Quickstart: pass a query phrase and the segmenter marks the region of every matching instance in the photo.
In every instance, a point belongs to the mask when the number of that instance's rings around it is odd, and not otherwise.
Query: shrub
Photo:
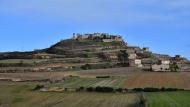
[[[94,90],[94,88],[92,87],[88,87],[86,90],[89,92],[93,92]]]
[[[159,88],[148,87],[146,88],[142,89],[144,88],[134,88],[133,91],[138,92],[156,92],[169,91],[173,91],[184,90],[184,89],[170,88],[163,88],[165,87]]]
[[[178,91],[178,89],[176,88],[167,88],[166,91]]]
[[[114,92],[114,89],[110,87],[96,87],[95,90],[97,92]]]
[[[80,87],[79,90],[79,91],[83,91],[85,88],[84,87]]]
[[[39,90],[42,88],[44,88],[44,85],[35,85],[37,86],[33,89],[34,91]]]
[[[144,92],[159,92],[161,90],[158,88],[146,87],[148,88],[144,88]]]
[[[81,69],[85,70],[92,69],[92,66],[89,64],[84,64],[86,65],[82,65],[81,68]]]
[[[118,61],[123,64],[127,64],[125,63],[128,62],[129,59],[128,58],[129,56],[127,52],[125,51],[127,50],[120,50],[120,52],[118,54]]]
[[[110,76],[96,76],[96,78],[110,78]]]
[[[142,88],[134,88],[133,91],[140,92],[144,91],[144,89]]]
[[[116,88],[116,92],[123,92],[123,89],[122,88],[118,88],[117,90]]]
[[[141,93],[139,97],[139,101],[140,99],[139,103],[139,107],[146,107],[146,103],[147,101],[142,93]]]

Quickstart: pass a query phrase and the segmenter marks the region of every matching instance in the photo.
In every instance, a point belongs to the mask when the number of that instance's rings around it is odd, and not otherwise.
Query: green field
[[[53,84],[53,86],[60,86],[58,87],[62,86],[66,88],[68,87],[72,88],[87,87],[93,87],[102,86],[109,87],[118,88],[122,88],[124,83],[126,79],[126,77],[111,77],[109,78],[71,78],[66,80],[62,83]]]
[[[159,92],[157,93],[146,93],[147,103],[148,103],[148,107],[190,107],[190,92]]]

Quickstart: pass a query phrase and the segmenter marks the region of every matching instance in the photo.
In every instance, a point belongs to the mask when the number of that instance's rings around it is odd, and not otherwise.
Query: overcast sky
[[[126,42],[127,42],[131,45],[136,45],[142,47],[150,47],[153,52],[168,54],[172,55],[179,54],[190,59],[190,0],[0,0],[0,52],[11,51],[26,51],[35,49],[46,48],[62,39],[69,38],[72,36],[72,33],[86,33],[103,32],[113,34],[118,34],[122,35]]]

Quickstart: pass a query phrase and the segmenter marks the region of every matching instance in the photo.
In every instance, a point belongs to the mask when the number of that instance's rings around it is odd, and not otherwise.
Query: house
[[[152,67],[151,66],[153,65],[149,64],[143,64],[143,68],[142,66],[143,70],[147,71],[151,71]]]
[[[143,67],[141,59],[135,59],[135,65],[138,67]]]
[[[101,33],[87,34],[75,34],[74,32],[73,37],[72,39],[77,40],[96,40],[97,41],[98,40],[104,42],[112,42],[116,41],[120,42],[123,41],[122,37],[119,35],[110,35],[106,33]]]
[[[151,66],[153,71],[170,71],[170,60],[161,60],[160,62],[162,63],[158,64],[154,64]]]
[[[106,43],[111,42],[113,42],[113,40],[111,39],[103,39],[102,41]]]
[[[171,64],[170,63],[170,60],[162,60],[161,63],[167,65]]]
[[[101,40],[104,42],[115,42],[113,41],[118,42],[119,42],[123,41],[122,37],[118,35],[119,36],[109,35],[111,36],[107,36],[107,37]]]
[[[38,54],[34,54],[33,57],[35,59],[48,59],[52,58],[50,54],[42,53],[36,53]]]
[[[129,60],[129,65],[132,67],[140,67],[138,68],[142,67],[143,67],[143,66],[140,59],[137,59],[133,60]]]
[[[136,59],[137,57],[136,53],[130,53],[128,58],[131,59]]]
[[[190,64],[178,64],[178,65],[180,69],[180,71],[190,71]]]
[[[148,47],[144,47],[143,50],[143,52],[149,52],[150,51]]]
[[[105,57],[109,60],[118,60],[118,55],[115,53],[104,53]]]
[[[160,60],[170,60],[171,58],[169,55],[159,54],[152,53],[152,55]]]
[[[163,64],[157,65],[159,64],[153,64],[151,67],[153,71],[170,71],[170,68],[169,64]]]
[[[121,36],[119,35],[111,35],[110,38],[115,41],[122,41],[123,40]]]

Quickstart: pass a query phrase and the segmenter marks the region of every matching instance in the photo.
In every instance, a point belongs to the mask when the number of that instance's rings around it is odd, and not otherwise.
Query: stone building
[[[137,57],[136,53],[130,53],[128,58],[130,59],[134,59],[133,60],[137,58]]]
[[[74,33],[73,36],[73,38],[71,39],[78,40],[99,40],[103,42],[112,42],[116,41],[119,42],[123,41],[122,37],[119,35],[110,35],[106,33],[101,33],[87,34],[78,34]]]
[[[154,64],[151,66],[153,71],[170,71],[170,67],[169,64],[163,64],[157,65],[159,64]]]
[[[152,64],[152,66],[151,66],[153,71],[170,71],[170,60],[161,60],[160,62],[162,63],[158,64]]]
[[[150,50],[148,47],[144,47],[143,50],[145,52],[149,52]]]

